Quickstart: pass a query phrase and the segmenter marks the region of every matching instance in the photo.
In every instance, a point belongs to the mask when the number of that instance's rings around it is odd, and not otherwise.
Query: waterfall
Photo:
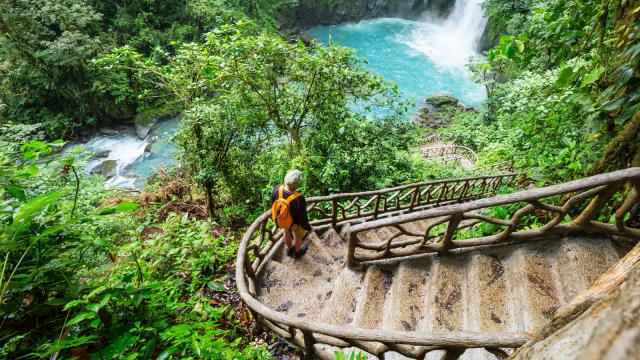
[[[416,51],[427,56],[439,66],[446,69],[464,69],[470,58],[477,54],[477,46],[483,34],[488,21],[482,11],[481,5],[483,0],[457,0],[451,14],[443,21],[426,16],[422,26],[414,30],[407,39],[403,39],[404,43]]]

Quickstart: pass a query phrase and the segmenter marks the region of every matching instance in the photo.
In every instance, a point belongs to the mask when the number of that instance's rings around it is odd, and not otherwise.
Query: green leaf
[[[506,45],[504,53],[507,58],[512,59],[515,57],[516,49],[516,48],[513,43],[514,42],[511,42]]]
[[[556,87],[564,87],[568,84],[574,73],[573,68],[569,67],[566,67],[561,70],[555,83]]]
[[[101,209],[98,213],[98,215],[108,215],[115,214],[116,210],[115,208],[104,208],[106,209]]]
[[[66,191],[55,191],[38,196],[29,200],[22,206],[18,209],[14,215],[12,224],[7,227],[5,231],[9,239],[17,238],[30,227],[34,219],[48,206],[52,204],[66,194]]]
[[[114,207],[110,208],[102,209],[98,212],[98,215],[111,215],[111,214],[127,212],[133,211],[139,208],[139,204],[134,203],[130,202],[123,202]]]
[[[632,117],[640,107],[640,103],[631,106],[627,103],[620,113],[619,115],[615,120],[615,124],[619,126],[624,125],[627,121],[631,119]]]
[[[98,315],[94,312],[84,312],[77,315],[66,323],[66,327],[72,327],[72,326],[81,322],[88,319],[93,319]]]
[[[32,177],[38,174],[39,172],[39,168],[33,165],[29,165],[22,168],[20,170],[14,177],[17,178],[27,178]]]
[[[22,188],[15,185],[10,185],[7,187],[7,191],[15,198],[22,202],[26,202],[26,196],[25,192]]]
[[[524,52],[525,46],[523,42],[519,40],[514,40],[514,42],[517,48],[519,53],[520,53]]]
[[[139,205],[139,204],[134,203],[130,202],[124,202],[119,204],[115,207],[115,211],[119,213],[122,212],[129,212],[138,209]]]
[[[590,73],[585,76],[580,86],[582,88],[592,84],[599,80],[601,76],[604,72],[605,68],[601,66],[597,66],[599,67],[594,68]]]
[[[602,106],[602,109],[606,111],[613,111],[617,109],[625,102],[626,99],[627,98],[623,97],[618,99],[610,101],[606,103]]]
[[[73,300],[67,303],[64,308],[65,311],[73,307],[83,304],[85,304],[87,301],[83,299],[76,299],[78,300]]]

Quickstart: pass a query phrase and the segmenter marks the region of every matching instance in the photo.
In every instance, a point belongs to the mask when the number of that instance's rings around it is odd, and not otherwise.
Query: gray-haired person
[[[298,170],[292,170],[286,174],[284,181],[284,185],[276,185],[273,190],[271,195],[271,199],[274,204],[272,216],[278,226],[282,227],[284,231],[284,240],[287,250],[287,255],[298,258],[302,256],[308,251],[308,244],[302,242],[305,238],[313,229],[309,223],[305,198],[298,192],[302,179],[302,172]],[[282,214],[283,218],[279,218]]]

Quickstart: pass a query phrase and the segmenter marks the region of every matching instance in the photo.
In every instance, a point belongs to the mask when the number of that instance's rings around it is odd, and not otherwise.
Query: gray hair
[[[302,179],[302,172],[298,170],[292,170],[287,173],[284,179],[284,182],[288,189],[295,191],[298,189],[301,183]]]

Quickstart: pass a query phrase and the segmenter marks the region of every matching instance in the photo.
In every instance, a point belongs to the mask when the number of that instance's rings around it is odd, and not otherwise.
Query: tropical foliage
[[[493,26],[509,32],[501,38],[497,46],[488,51],[486,62],[475,63],[472,67],[479,81],[488,86],[488,110],[478,115],[461,114],[450,129],[445,132],[448,137],[479,150],[484,156],[494,159],[517,159],[519,166],[544,181],[555,181],[571,179],[593,173],[640,165],[640,155],[637,144],[640,100],[638,94],[640,87],[638,65],[640,44],[638,32],[640,8],[632,2],[586,1],[555,1],[541,0],[506,2],[499,0],[490,0],[485,3],[485,9]]]
[[[223,24],[248,19],[251,26],[276,32],[277,24],[273,17],[277,10],[294,2],[292,0],[256,1],[188,0],[184,1],[158,0],[147,1],[39,0],[35,1],[9,0],[0,2],[0,115],[20,123],[45,124],[44,130],[50,138],[77,136],[87,129],[132,117],[135,113],[147,110],[144,105],[139,109],[137,99],[138,89],[131,87],[124,79],[113,74],[98,73],[90,61],[118,47],[127,45],[145,54],[160,51],[172,52],[176,43],[201,40],[202,35]]]
[[[235,255],[236,245],[232,238],[212,234],[212,222],[194,220],[187,215],[170,214],[163,220],[153,208],[141,210],[137,204],[123,199],[104,200],[103,183],[78,174],[73,156],[55,160],[49,157],[55,144],[32,141],[22,146],[18,152],[5,146],[0,153],[0,199],[2,206],[0,217],[0,287],[3,297],[0,307],[0,357],[24,356],[36,358],[54,357],[141,358],[267,358],[267,354],[262,348],[247,346],[241,321],[247,322],[247,314],[232,310],[233,286],[227,279],[227,265]]]
[[[281,38],[277,18],[296,0],[188,0],[180,1],[8,0],[0,2],[0,358],[165,358],[261,359],[274,357],[263,344],[272,340],[252,331],[252,319],[235,294],[232,262],[242,228],[266,208],[269,192],[291,167],[305,171],[303,190],[307,196],[374,189],[421,180],[469,175],[466,170],[422,161],[412,150],[426,132],[407,122],[407,104],[398,94],[396,86],[371,73],[352,50],[332,45],[324,47]],[[640,166],[640,6],[630,1],[487,0],[484,6],[496,45],[470,65],[476,80],[486,86],[488,96],[486,108],[456,113],[450,126],[439,131],[447,140],[476,149],[483,165],[509,160],[541,182],[556,182],[628,166]],[[162,172],[141,194],[104,189],[103,178],[86,176],[82,154],[60,151],[67,140],[88,135],[98,127],[133,120],[141,123],[176,112],[185,115],[176,139],[181,165],[171,173]],[[497,207],[495,217],[506,218],[514,209]],[[365,355],[336,353],[339,359],[359,359]],[[476,230],[482,235],[496,231],[490,226]],[[526,225],[536,227],[540,219],[529,217]]]
[[[184,112],[183,128],[177,138],[181,151],[181,162],[205,193],[210,214],[214,215],[224,207],[244,201],[261,202],[261,191],[278,182],[287,170],[297,167],[312,175],[306,179],[305,188],[308,194],[324,194],[344,188],[360,190],[419,179],[423,174],[418,161],[409,155],[409,147],[418,140],[415,128],[402,120],[407,104],[398,97],[397,86],[387,83],[364,68],[352,50],[335,46],[322,47],[314,44],[308,47],[300,42],[288,43],[279,37],[266,33],[256,33],[242,24],[224,26],[208,34],[202,44],[190,43],[178,48],[175,54],[161,59],[146,57],[130,48],[119,49],[96,62],[106,71],[132,72],[147,97],[171,97]],[[371,106],[387,110],[381,119],[367,118]]]

